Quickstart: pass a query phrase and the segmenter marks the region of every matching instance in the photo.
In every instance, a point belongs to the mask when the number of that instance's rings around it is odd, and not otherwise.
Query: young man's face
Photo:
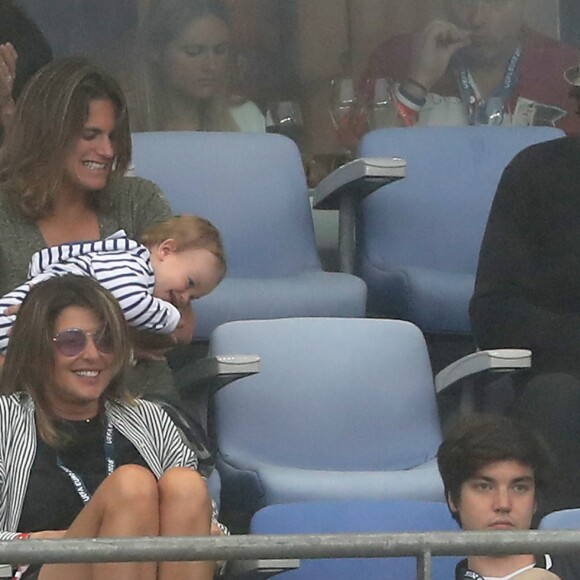
[[[463,529],[468,531],[503,530],[526,530],[530,528],[533,515],[536,507],[534,474],[531,467],[517,461],[508,460],[491,463],[483,467],[462,485],[457,505],[448,497],[449,508],[458,515]]]

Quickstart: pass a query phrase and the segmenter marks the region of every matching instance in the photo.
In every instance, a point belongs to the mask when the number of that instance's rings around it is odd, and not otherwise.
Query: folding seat
[[[458,524],[453,520],[445,503],[405,500],[363,501],[308,502],[273,505],[258,511],[252,519],[250,532],[254,534],[319,534],[360,533],[460,531]],[[337,580],[348,580],[359,578],[382,580],[389,578],[400,580],[415,580],[417,576],[417,563],[415,558],[407,557],[375,558],[300,560],[298,568],[280,575],[279,579],[314,580],[330,579]],[[460,557],[435,557],[433,561],[432,580],[448,580],[454,577],[454,568]]]
[[[210,356],[224,357],[234,353],[260,355],[260,371],[240,380],[233,386],[220,389],[213,399],[218,468],[222,481],[222,506],[225,511],[249,516],[266,505],[306,501],[411,499],[444,501],[443,485],[436,466],[435,456],[442,439],[430,361],[422,333],[415,325],[403,321],[376,319],[317,318],[292,318],[288,319],[236,321],[222,325],[213,332],[210,341]],[[483,369],[492,358],[489,352],[480,352],[457,364],[438,377],[438,389],[464,375]],[[504,361],[508,367],[514,362]]]

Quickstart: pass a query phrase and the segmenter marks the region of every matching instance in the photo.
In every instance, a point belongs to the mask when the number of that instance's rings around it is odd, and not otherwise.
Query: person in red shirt
[[[578,63],[578,51],[528,28],[524,21],[526,0],[446,0],[447,20],[433,20],[420,34],[395,36],[380,44],[372,54],[364,75],[365,79],[388,78],[393,80],[393,103],[398,108],[398,125],[474,125],[487,124],[546,125],[553,124],[572,134],[580,133],[580,119],[574,114],[576,106],[562,72]]]

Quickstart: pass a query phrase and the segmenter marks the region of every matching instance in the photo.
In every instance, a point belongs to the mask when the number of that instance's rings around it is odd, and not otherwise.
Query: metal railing
[[[417,559],[418,580],[427,580],[431,578],[433,556],[460,556],[489,554],[556,553],[580,551],[580,531],[495,531],[487,532],[372,533],[367,534],[283,535],[256,535],[221,537],[159,537],[8,541],[0,542],[0,562],[55,563],[81,563],[137,561],[249,560],[270,559],[370,558],[411,556]]]

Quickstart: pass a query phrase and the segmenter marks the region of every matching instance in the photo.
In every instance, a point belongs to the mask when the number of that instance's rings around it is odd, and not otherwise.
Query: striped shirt
[[[29,396],[23,393],[16,393],[8,396],[0,396],[0,540],[10,540],[15,538],[30,474],[37,447],[37,441],[34,405]],[[184,467],[197,468],[197,458],[191,448],[186,444],[166,412],[157,405],[148,401],[138,400],[135,405],[105,402],[105,412],[112,426],[130,441],[141,455],[154,475],[159,479],[168,469],[175,467]]]
[[[180,321],[180,313],[173,304],[153,296],[155,280],[149,250],[141,244],[128,238],[123,230],[119,231],[103,240],[70,243],[43,249],[32,256],[29,268],[29,280],[11,292],[0,298],[0,353],[5,353],[8,343],[8,334],[16,316],[4,316],[3,311],[10,306],[21,304],[33,285],[37,284],[49,278],[63,276],[69,274],[92,277],[113,294],[120,304],[128,324],[138,329],[162,333],[172,333]]]

